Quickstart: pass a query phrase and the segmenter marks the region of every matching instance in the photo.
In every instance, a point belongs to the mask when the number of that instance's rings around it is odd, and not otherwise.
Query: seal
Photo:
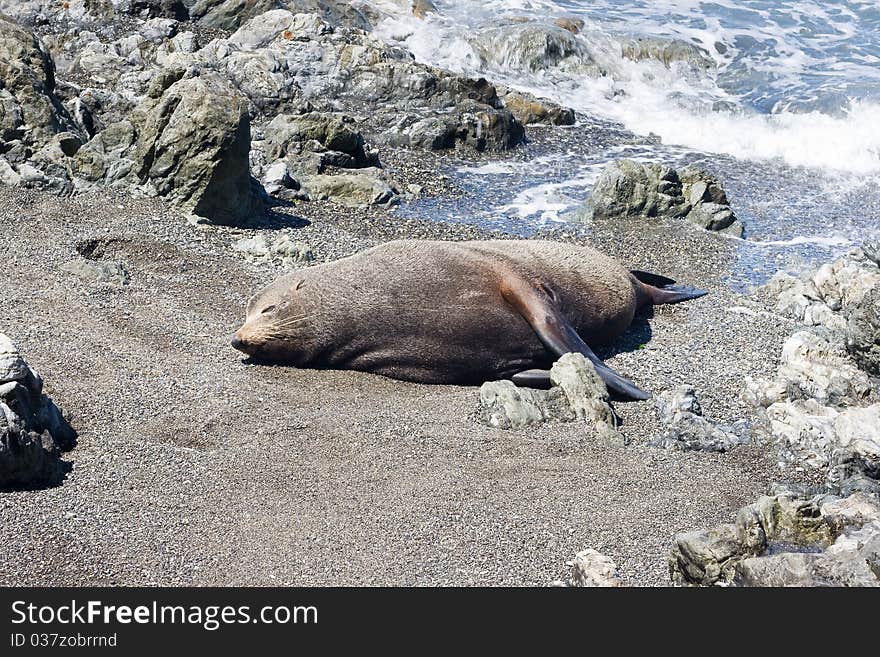
[[[702,296],[706,291],[678,285],[670,278],[638,271],[630,271],[593,248],[549,241],[531,240],[449,242],[401,239],[380,245],[349,257],[295,271],[280,278],[253,296],[247,306],[247,319],[232,339],[232,346],[257,361],[291,365],[302,368],[354,369],[414,382],[441,384],[477,384],[488,380],[511,379],[518,385],[548,387],[550,365],[563,354],[577,351],[591,360],[614,399],[647,399],[651,396],[602,362],[588,345],[609,344],[629,327],[638,308],[656,304],[675,303]]]

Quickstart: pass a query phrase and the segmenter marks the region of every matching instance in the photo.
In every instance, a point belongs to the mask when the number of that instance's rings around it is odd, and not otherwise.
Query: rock
[[[412,0],[412,14],[418,18],[423,19],[430,13],[437,13],[437,7],[432,0]]]
[[[726,452],[734,447],[750,441],[749,431],[750,425],[746,420],[731,426],[721,425],[704,417],[693,386],[685,385],[661,393],[655,402],[661,421],[668,426],[665,432],[651,440],[649,444],[666,449],[693,450],[717,452]]]
[[[66,132],[79,138],[78,129],[65,108],[55,94],[54,63],[46,48],[33,34],[0,15],[0,79],[2,83],[0,90],[0,152],[9,152],[11,143],[21,143],[21,159],[29,158],[31,153],[45,145],[59,132]]]
[[[622,41],[621,48],[623,57],[634,61],[653,60],[660,62],[669,68],[678,63],[683,63],[696,70],[707,71],[715,68],[715,62],[707,51],[689,42],[677,39],[672,39],[644,37]]]
[[[624,438],[616,429],[618,421],[608,402],[607,389],[591,363],[581,354],[570,353],[562,356],[550,369],[551,389],[547,391],[516,387],[511,381],[485,382],[480,390],[481,415],[489,425],[501,428],[517,428],[547,421],[584,421],[596,436],[613,444],[624,445]]]
[[[864,242],[862,246],[862,250],[865,255],[870,261],[879,266],[880,266],[880,238],[875,237]]]
[[[290,175],[288,165],[285,160],[277,160],[265,169],[262,180],[263,186],[267,193],[273,196],[277,196],[286,190],[298,190],[300,187],[299,183]]]
[[[329,199],[350,206],[379,205],[393,205],[399,203],[399,196],[397,190],[374,173],[360,173],[354,174],[319,175],[310,177],[303,183],[311,199]]]
[[[130,277],[122,263],[117,262],[77,259],[61,265],[62,270],[75,275],[87,282],[120,286],[129,285]]]
[[[211,223],[232,225],[245,223],[262,214],[264,207],[262,191],[251,177],[249,168],[250,126],[246,101],[218,74],[206,72],[197,77],[180,79],[169,86],[155,102],[147,108],[137,124],[138,141],[132,158],[135,164],[134,174],[143,184],[150,185],[157,193],[187,211]]]
[[[317,13],[332,24],[345,24],[367,30],[371,29],[371,24],[364,12],[353,3],[345,0],[197,0],[190,10],[190,16],[204,26],[228,30],[234,30],[249,20],[272,10],[285,8],[297,13]]]
[[[586,24],[582,19],[576,18],[562,17],[560,18],[554,19],[553,24],[574,34],[579,34]]]
[[[499,86],[499,95],[507,109],[511,112],[515,119],[525,126],[532,125],[573,125],[576,119],[574,110],[566,108],[547,100],[538,98],[528,93]]]
[[[609,164],[601,174],[595,185],[587,202],[574,216],[583,221],[600,220],[611,220],[628,217],[641,217],[684,218],[708,230],[725,232],[740,237],[743,231],[742,224],[738,221],[730,208],[726,195],[715,177],[704,171],[691,167],[686,167],[679,171],[667,166],[655,163],[641,163],[629,160],[618,160]]]
[[[846,349],[861,369],[874,376],[880,377],[880,285],[877,285],[850,309],[846,325],[845,338]]]
[[[807,331],[799,331],[789,338],[783,346],[780,363],[777,373],[777,380],[784,383],[789,399],[814,399],[822,404],[827,404],[835,406],[859,404],[868,399],[872,392],[872,386],[867,376],[851,364],[842,351],[818,335]]]
[[[675,536],[674,545],[669,558],[669,572],[673,584],[679,586],[705,586],[721,583],[729,583],[734,577],[736,564],[742,556],[742,547],[737,537],[736,527],[732,524],[725,524],[713,529],[680,533]]]
[[[487,382],[481,386],[479,396],[485,422],[490,426],[503,429],[516,429],[543,422],[545,418],[546,394],[542,391],[518,387],[510,381],[503,381]]]
[[[61,450],[71,449],[75,443],[76,435],[59,410],[42,392],[42,380],[37,372],[29,368],[16,347],[7,336],[0,334],[0,489],[39,487],[45,485],[54,485],[60,482],[66,472],[66,468],[60,457]]]
[[[713,529],[677,534],[670,557],[670,573],[676,585],[800,586],[876,586],[880,551],[880,507],[876,499],[859,493],[844,499],[819,495],[808,499],[784,493],[765,497],[739,511],[735,525],[725,524]]]
[[[178,21],[185,21],[189,19],[189,11],[188,4],[193,4],[193,0],[132,0],[129,5],[129,12],[142,17],[153,18],[169,18]]]
[[[613,560],[593,549],[586,549],[576,554],[575,559],[567,563],[572,569],[571,579],[568,586],[576,587],[619,587],[623,586],[617,567]]]

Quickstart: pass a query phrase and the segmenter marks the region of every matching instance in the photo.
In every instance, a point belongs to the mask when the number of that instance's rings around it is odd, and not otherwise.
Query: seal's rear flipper
[[[523,317],[531,326],[545,347],[559,358],[566,353],[581,353],[594,364],[597,373],[606,385],[613,399],[622,400],[644,400],[652,398],[649,392],[643,391],[602,362],[580,337],[577,332],[557,306],[555,292],[544,285],[533,285],[517,277],[506,277],[501,284],[501,294]],[[528,373],[536,370],[530,370],[520,374],[527,374],[526,378],[536,376]]]
[[[673,304],[701,297],[709,293],[706,290],[682,285],[670,285],[663,287],[645,286],[653,305],[669,304]]]
[[[630,270],[630,273],[639,281],[648,285],[656,287],[663,287],[673,285],[677,282],[675,280],[658,274],[636,270]]]
[[[514,384],[520,387],[525,387],[545,390],[550,388],[552,384],[550,378],[550,370],[530,369],[515,374],[510,378]]]

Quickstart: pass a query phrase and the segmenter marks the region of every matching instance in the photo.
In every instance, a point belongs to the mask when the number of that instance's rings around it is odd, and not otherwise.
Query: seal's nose
[[[245,350],[245,344],[243,340],[237,335],[233,335],[230,341],[232,347],[237,350],[244,352]]]

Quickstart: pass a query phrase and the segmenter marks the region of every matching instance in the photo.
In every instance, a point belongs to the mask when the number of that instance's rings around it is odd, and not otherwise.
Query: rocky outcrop
[[[569,422],[577,420],[584,422],[600,437],[619,444],[623,444],[623,438],[616,429],[618,420],[610,406],[607,389],[593,366],[583,355],[571,353],[563,355],[550,370],[551,389],[547,391],[518,387],[510,381],[487,382],[480,388],[480,414],[484,422],[491,426],[506,429],[514,429],[549,421],[560,421]]]
[[[74,446],[76,435],[60,411],[42,392],[43,383],[38,373],[29,367],[20,354],[17,348],[7,336],[0,334],[0,489],[25,488],[54,485],[60,482],[67,470],[61,458],[61,451],[68,450]]]
[[[705,229],[742,237],[743,227],[732,211],[725,193],[717,179],[707,172],[691,167],[686,167],[678,171],[665,165],[654,163],[641,163],[629,160],[620,160],[610,163],[599,177],[586,203],[574,216],[582,221],[607,220],[638,217],[683,218]]]
[[[28,161],[34,158],[39,161],[74,154],[84,140],[75,124],[55,93],[54,64],[46,48],[32,33],[0,15],[0,178],[4,183],[33,187],[64,187],[55,180],[57,172],[37,170]],[[53,157],[52,151],[57,149],[61,154]]]
[[[779,272],[757,292],[758,296],[767,300],[775,311],[809,326],[823,326],[830,329],[842,331],[847,328],[847,316],[854,311],[858,316],[853,327],[858,334],[864,318],[870,325],[871,301],[857,309],[868,294],[880,285],[880,268],[867,255],[865,248],[855,250],[831,263],[825,263],[816,270],[797,277],[785,272]],[[869,339],[870,333],[869,328],[866,334],[858,336],[857,340]]]
[[[661,393],[656,400],[661,422],[667,427],[664,432],[650,441],[651,445],[667,449],[725,452],[739,445],[751,442],[749,421],[741,421],[731,425],[723,425],[704,417],[693,386],[685,385]]]
[[[233,244],[233,250],[242,254],[249,260],[253,262],[270,262],[281,266],[286,269],[293,269],[309,265],[314,262],[315,257],[309,245],[302,241],[294,240],[289,233],[285,233],[270,241],[264,234],[259,234],[251,238],[244,238],[237,241]]]
[[[761,498],[755,503],[740,509],[735,522],[711,529],[677,534],[669,560],[670,577],[675,585],[685,586],[731,585],[745,586],[880,586],[880,505],[876,499],[859,492],[845,498],[822,494],[807,499],[788,492]]]
[[[268,11],[278,9],[285,9],[298,13],[316,13],[326,20],[335,24],[343,24],[364,29],[370,29],[371,23],[366,14],[353,3],[342,0],[195,0],[190,12],[192,18],[205,26],[229,30],[235,30],[247,21]]]
[[[309,177],[304,184],[310,198],[324,200],[328,199],[352,207],[374,205],[390,206],[400,203],[400,197],[397,189],[384,179],[378,170],[366,170],[356,174],[344,173],[333,175],[319,175]]]

